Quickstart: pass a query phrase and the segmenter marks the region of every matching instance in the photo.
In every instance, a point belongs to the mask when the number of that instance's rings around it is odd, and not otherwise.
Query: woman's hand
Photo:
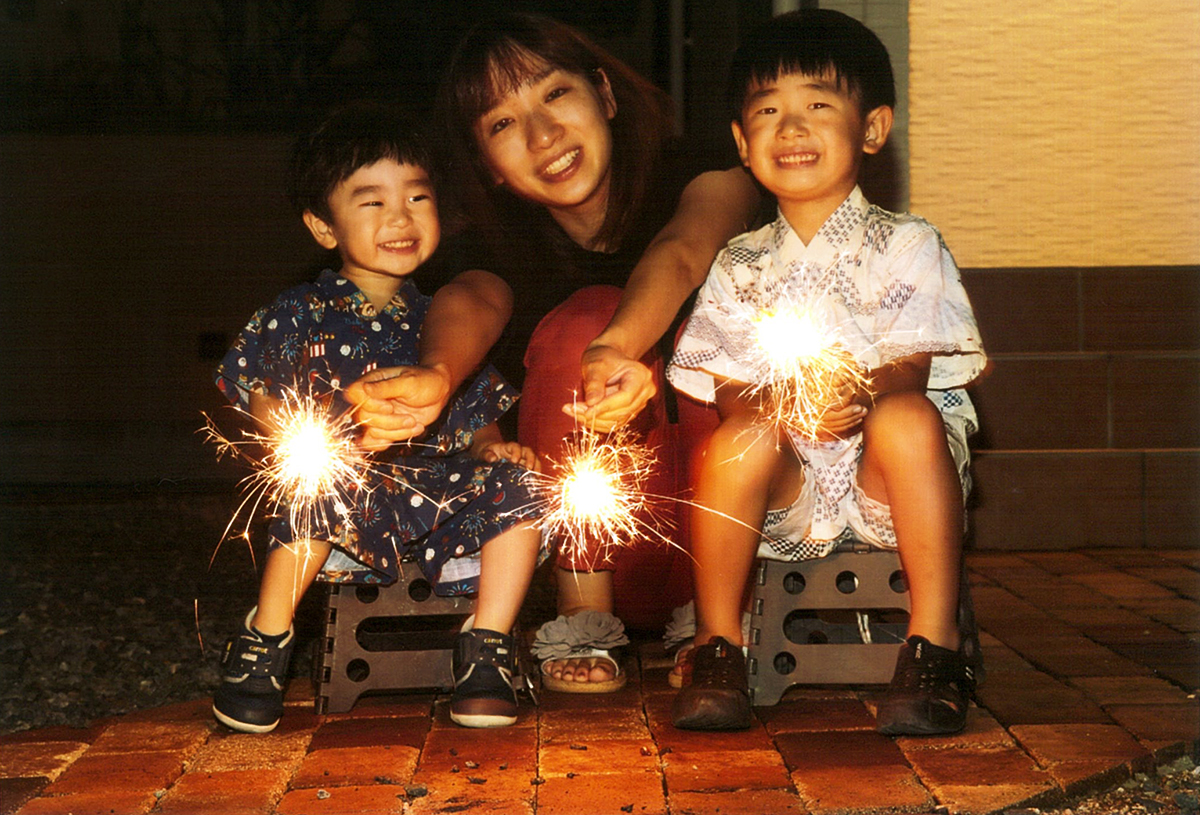
[[[435,422],[445,408],[451,394],[451,377],[445,366],[404,366],[376,369],[345,389],[345,397],[355,408],[357,420],[365,427],[360,445],[366,450],[377,451],[385,449],[391,444],[420,436]]]
[[[563,406],[563,412],[573,417],[581,424],[598,432],[608,432],[636,417],[657,392],[650,369],[639,361],[629,358],[615,348],[604,345],[592,345],[584,352],[581,362],[582,369],[583,401]]]
[[[535,472],[541,472],[540,462],[536,454],[532,449],[517,442],[494,441],[477,446],[473,451],[476,457],[487,463],[495,463],[503,460],[513,463]]]

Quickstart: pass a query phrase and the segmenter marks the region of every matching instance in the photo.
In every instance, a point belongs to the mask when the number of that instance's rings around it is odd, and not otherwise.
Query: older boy
[[[867,203],[856,183],[863,157],[883,149],[893,123],[894,87],[887,51],[874,34],[852,18],[827,10],[804,10],[774,18],[747,40],[734,59],[729,86],[732,130],[742,161],[779,202],[777,221],[733,240],[715,261],[673,359],[668,378],[686,395],[716,403],[721,419],[699,462],[692,524],[698,627],[695,645],[680,667],[686,685],[673,703],[676,726],[697,729],[737,729],[751,723],[740,623],[744,588],[755,557],[797,559],[826,555],[847,532],[880,548],[899,548],[911,594],[909,635],[878,713],[878,729],[887,734],[949,733],[962,729],[973,685],[972,670],[961,655],[956,619],[967,472],[966,436],[975,430],[975,415],[963,388],[984,370],[985,358],[973,315],[953,260],[933,227],[915,216],[891,214]],[[845,388],[842,402],[828,406],[815,440],[766,424],[752,395],[764,377],[748,357],[745,315],[783,302],[810,303],[866,373],[868,386]]]

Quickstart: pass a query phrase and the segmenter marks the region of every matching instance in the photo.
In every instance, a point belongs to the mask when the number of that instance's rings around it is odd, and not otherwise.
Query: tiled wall
[[[976,490],[972,500],[973,545],[977,548],[1069,548],[1079,546],[1200,546],[1200,267],[1167,268],[967,270],[964,276],[993,365],[990,375],[972,389],[983,427],[975,442]]]

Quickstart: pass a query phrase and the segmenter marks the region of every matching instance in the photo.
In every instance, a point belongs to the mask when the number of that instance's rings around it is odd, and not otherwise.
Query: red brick
[[[1099,572],[1071,575],[1068,579],[1080,583],[1116,600],[1135,599],[1167,598],[1175,596],[1174,592],[1150,581],[1120,572]]]
[[[16,815],[143,815],[151,810],[158,800],[153,793],[120,790],[100,789],[56,796],[32,799],[17,811]]]
[[[668,788],[671,792],[684,791],[724,791],[766,789],[791,789],[789,774],[779,754],[774,751],[712,751],[690,752],[676,751],[663,756],[663,764]]]
[[[436,696],[429,694],[395,694],[362,697],[357,701],[350,712],[324,715],[327,721],[337,721],[347,719],[354,719],[388,717],[409,717],[418,716],[429,717],[433,709]]]
[[[265,734],[226,733],[215,734],[200,750],[188,764],[188,771],[219,772],[277,768],[298,766],[305,754],[311,737],[311,731],[304,730],[288,734],[269,733]]]
[[[270,813],[287,788],[290,771],[283,769],[260,769],[211,773],[205,772],[186,773],[174,784],[163,798],[157,812],[188,815],[202,812],[206,815],[254,815],[258,813]]]
[[[587,775],[603,773],[657,773],[659,768],[657,750],[654,742],[647,738],[642,740],[606,740],[585,744],[554,743],[541,745],[538,764],[540,775],[547,778],[574,773],[580,775]]]
[[[1162,704],[1187,703],[1187,694],[1174,685],[1161,679],[1147,676],[1119,676],[1117,677],[1084,677],[1072,678],[1071,683],[1079,688],[1088,696],[1102,706],[1117,704]]]
[[[628,815],[666,815],[667,809],[660,777],[655,774],[639,774],[631,775],[606,774],[602,775],[547,778],[537,789],[537,815]]]
[[[122,716],[117,723],[142,722],[154,722],[180,724],[195,723],[207,724],[213,722],[212,705],[211,699],[202,698],[194,700],[166,705],[133,712]]]
[[[784,701],[775,706],[758,708],[757,715],[763,722],[768,732],[775,734],[781,732],[825,730],[872,730],[876,722],[858,698],[836,699],[810,699]]]
[[[426,788],[429,797],[442,800],[463,799],[475,800],[532,802],[535,794],[532,782],[536,775],[536,769],[507,767],[502,770],[499,765],[482,766],[471,769],[464,764],[459,767],[459,771],[420,769],[415,775],[412,783]]]
[[[466,761],[471,761],[486,769],[506,763],[510,770],[535,771],[537,766],[537,754],[536,731],[529,728],[472,729],[456,727],[452,730],[431,730],[424,746],[418,768],[436,771],[449,770],[453,765],[464,766]]]
[[[388,786],[372,786],[368,787],[333,787],[326,789],[305,789],[288,792],[277,805],[276,812],[280,815],[381,815],[404,812],[406,799],[404,787]]]
[[[676,792],[672,790],[669,794],[670,810],[673,815],[762,815],[767,812],[773,815],[804,815],[807,811],[795,792],[776,789],[754,789],[735,792]]]
[[[1139,611],[1146,616],[1170,626],[1178,631],[1189,633],[1200,631],[1200,603],[1178,597],[1154,601],[1153,603],[1139,604]]]
[[[1129,731],[1140,741],[1179,741],[1191,742],[1200,739],[1200,710],[1194,700],[1186,703],[1171,705],[1152,704],[1146,705],[1111,705],[1105,708],[1116,722]]]
[[[319,749],[311,752],[306,756],[291,783],[292,788],[364,785],[392,783],[405,784],[412,778],[420,752],[419,748],[403,745],[385,745],[383,746]]]
[[[829,731],[825,732],[805,732],[781,733],[775,738],[778,749],[787,765],[794,774],[803,776],[813,771],[835,770],[842,767],[873,768],[891,766],[907,767],[905,757],[891,739],[871,731]]]
[[[988,671],[987,681],[975,692],[981,703],[1004,725],[1023,724],[1048,724],[1064,722],[1088,722],[1111,723],[1110,717],[1077,689],[1070,687],[1039,671],[996,671]]]
[[[1098,760],[1089,761],[1069,761],[1052,764],[1047,770],[1058,786],[1069,796],[1078,796],[1114,787],[1129,777],[1131,773],[1130,768],[1127,764],[1114,764],[1108,761]]]
[[[1045,807],[1062,802],[1065,794],[1056,786],[1047,787],[1039,784],[1008,784],[986,785],[950,784],[930,787],[938,803],[944,806],[952,812],[969,813],[998,813],[1010,809],[1033,807]]]
[[[956,750],[932,750],[912,751],[907,756],[926,786],[964,784],[991,785],[1009,784],[1039,786],[1050,786],[1053,782],[1045,771],[1036,766],[1032,759],[1019,749],[991,748],[969,748]]]
[[[1037,667],[1051,674],[1062,677],[1088,676],[1143,675],[1151,672],[1147,668],[1077,634],[1069,637],[1031,637],[1017,641],[1009,640],[1009,644]]]
[[[92,743],[91,754],[110,753],[153,752],[176,751],[186,756],[195,752],[206,742],[211,733],[208,721],[196,721],[182,724],[168,721],[140,720],[121,720],[109,727]]]
[[[405,745],[419,748],[423,743],[430,726],[428,717],[411,716],[399,718],[371,718],[343,719],[324,722],[314,733],[310,744],[311,750],[337,748],[370,747],[392,745]]]
[[[146,752],[141,753],[85,755],[73,763],[59,778],[46,788],[45,794],[55,795],[104,789],[113,791],[150,792],[168,787],[183,772],[182,759],[179,753],[173,751],[160,753]]]
[[[52,780],[56,778],[88,749],[88,744],[79,742],[51,741],[53,742],[32,742],[0,745],[0,776],[10,778],[43,776]]]
[[[1021,552],[1020,558],[1041,568],[1053,574],[1062,575],[1084,572],[1106,571],[1109,567],[1103,563],[1078,552],[1072,551],[1052,552]],[[968,556],[969,564],[972,556]]]
[[[1011,727],[1011,733],[1042,767],[1064,762],[1101,761],[1111,765],[1134,761],[1147,757],[1147,752],[1127,731],[1116,725],[1092,724],[1019,725]]]
[[[22,805],[38,794],[50,780],[44,777],[14,777],[12,778],[0,778],[0,812],[9,813],[14,812]]]
[[[44,728],[24,730],[0,735],[0,747],[12,744],[20,744],[50,742],[73,742],[91,744],[103,731],[105,726],[95,726],[87,728],[78,728],[63,726],[53,726]]]
[[[543,744],[567,741],[587,744],[595,740],[649,738],[649,731],[644,715],[640,708],[635,709],[629,708],[619,708],[609,711],[604,715],[580,716],[578,710],[543,711],[540,716],[539,737]]]
[[[892,812],[926,812],[931,808],[932,798],[911,769],[903,765],[882,764],[873,766],[829,764],[818,769],[793,772],[792,777],[804,805],[814,815],[887,811]]]
[[[405,811],[406,815],[444,815],[448,813],[464,812],[474,815],[534,815],[533,798],[507,799],[481,798],[477,792],[472,789],[472,794],[466,795],[456,792],[447,796],[435,793],[409,800],[408,807]]]

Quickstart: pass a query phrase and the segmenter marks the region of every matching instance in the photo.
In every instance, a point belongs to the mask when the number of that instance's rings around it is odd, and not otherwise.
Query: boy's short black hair
[[[288,175],[288,198],[300,214],[308,210],[327,222],[331,219],[328,201],[335,187],[359,169],[384,159],[422,167],[436,185],[432,157],[425,139],[413,122],[400,111],[379,103],[362,101],[351,103],[333,110],[316,128],[298,138],[292,150]]]
[[[731,120],[740,121],[746,98],[753,85],[793,73],[815,76],[831,73],[850,94],[857,97],[860,109],[864,113],[881,106],[895,107],[894,78],[887,50],[874,32],[852,17],[829,9],[803,9],[780,15],[762,23],[741,43],[732,62],[727,94],[727,102]]]

